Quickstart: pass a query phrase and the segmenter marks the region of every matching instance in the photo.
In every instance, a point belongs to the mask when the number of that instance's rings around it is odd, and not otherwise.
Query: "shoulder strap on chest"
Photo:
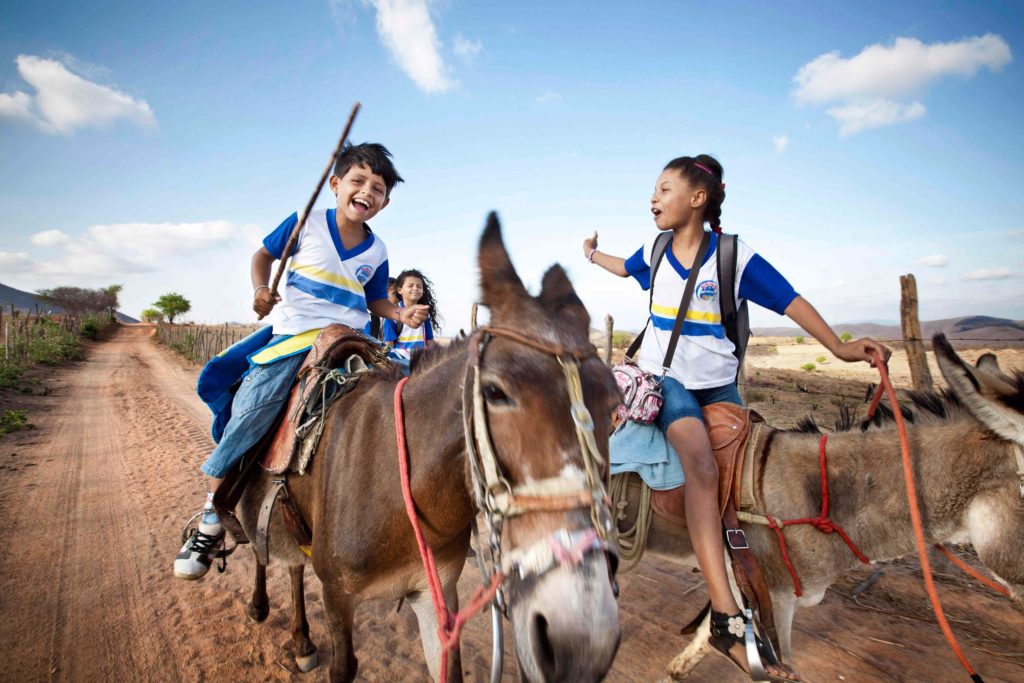
[[[734,357],[742,364],[750,333],[746,300],[737,308],[736,291],[736,278],[738,262],[738,235],[721,233],[719,237],[717,253],[717,266],[720,289],[720,307],[723,327],[729,340],[734,344]]]
[[[649,310],[653,303],[653,296],[654,284],[657,272],[673,234],[671,231],[666,231],[659,234],[656,238],[652,247],[651,259],[651,263],[650,267],[651,271],[649,285]],[[644,329],[640,332],[630,345],[626,353],[626,358],[634,358],[640,347],[646,330],[646,324]]]

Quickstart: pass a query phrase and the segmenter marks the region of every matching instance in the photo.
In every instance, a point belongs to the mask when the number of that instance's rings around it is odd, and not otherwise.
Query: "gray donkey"
[[[971,543],[987,568],[1008,588],[1015,602],[1024,599],[1024,476],[1024,373],[1006,376],[990,354],[971,367],[961,360],[943,335],[933,337],[935,354],[950,390],[940,395],[916,396],[913,423],[907,425],[927,540],[931,543]],[[827,446],[830,517],[872,561],[891,560],[915,551],[896,428],[890,420],[874,427],[828,435]],[[764,526],[744,525],[749,543],[759,562],[772,595],[783,660],[791,661],[792,622],[796,606],[814,606],[823,599],[826,589],[844,572],[860,563],[837,534],[824,534],[807,525],[786,527],[785,534],[789,555],[802,583],[803,595],[796,598],[791,577],[782,560],[774,533]],[[782,519],[819,516],[822,502],[819,455],[821,435],[813,428],[794,431],[775,431],[762,441],[760,456],[765,459],[761,492],[765,512]],[[655,516],[648,531],[647,552],[692,558],[693,553],[684,528]],[[667,671],[674,681],[686,677],[708,650],[707,620],[689,646],[670,663]],[[639,491],[631,486],[627,516],[635,518]],[[626,519],[626,528],[636,520]]]

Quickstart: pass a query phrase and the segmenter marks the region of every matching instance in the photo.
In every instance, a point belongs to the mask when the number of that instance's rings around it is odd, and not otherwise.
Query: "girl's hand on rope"
[[[862,338],[852,341],[841,343],[835,352],[836,357],[847,362],[862,361],[867,362],[872,367],[876,367],[874,354],[878,353],[883,359],[887,363],[892,353],[891,349],[880,343],[870,338]]]
[[[267,316],[272,310],[276,304],[282,300],[280,294],[272,294],[269,286],[259,286],[254,293],[253,310],[258,313],[261,318]]]
[[[594,231],[592,236],[583,240],[583,248],[584,256],[589,259],[592,253],[597,249],[598,243],[598,235],[597,231]]]
[[[399,314],[400,322],[405,326],[411,328],[417,328],[425,321],[429,314],[429,308],[427,305],[418,304],[406,307],[399,309]]]

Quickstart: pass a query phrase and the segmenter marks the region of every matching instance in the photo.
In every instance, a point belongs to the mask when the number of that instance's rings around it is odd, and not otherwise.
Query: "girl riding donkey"
[[[175,577],[192,580],[205,576],[222,542],[224,530],[213,507],[213,495],[225,476],[275,423],[303,360],[321,327],[340,322],[361,331],[369,321],[369,313],[415,328],[422,324],[428,312],[427,306],[416,305],[400,308],[387,299],[388,259],[385,245],[366,223],[389,204],[391,190],[402,180],[392,163],[390,152],[381,144],[366,143],[345,148],[336,161],[329,185],[336,196],[337,208],[310,212],[289,264],[284,297],[274,325],[256,332],[221,355],[228,358],[239,355],[238,374],[245,374],[234,392],[234,377],[226,382],[203,382],[216,374],[216,366],[227,367],[220,356],[210,363],[200,376],[199,393],[215,412],[214,436],[218,444],[201,468],[208,477],[210,490],[198,530],[188,538],[173,562]],[[299,216],[293,214],[263,240],[263,246],[252,256],[251,279],[254,290],[253,310],[262,316],[267,316],[280,300],[267,286],[273,261],[280,259]],[[219,395],[206,389],[213,384],[225,385]]]
[[[722,324],[718,259],[712,258],[719,242],[721,207],[725,197],[722,166],[708,154],[671,160],[658,178],[650,205],[657,230],[673,232],[663,255],[668,267],[651,261],[657,236],[651,238],[627,260],[597,251],[597,233],[583,241],[584,257],[619,277],[633,276],[644,290],[652,288],[649,323],[636,359],[640,369],[660,377],[664,403],[655,422],[679,457],[686,477],[686,522],[696,555],[708,586],[712,609],[712,645],[746,671],[749,666],[743,647],[745,620],[730,590],[725,564],[723,530],[718,507],[718,469],[703,421],[702,407],[717,402],[741,403],[736,384],[738,364],[734,346]],[[742,242],[738,242],[736,265],[736,301],[749,300],[791,318],[841,360],[872,362],[872,353],[878,351],[887,359],[890,350],[869,338],[843,343],[818,313],[768,262]],[[795,674],[772,656],[758,641],[770,677],[797,681]],[[668,357],[677,315],[685,315],[674,352]],[[693,267],[698,269],[691,299],[682,302]],[[704,223],[710,223],[711,233],[705,232]]]

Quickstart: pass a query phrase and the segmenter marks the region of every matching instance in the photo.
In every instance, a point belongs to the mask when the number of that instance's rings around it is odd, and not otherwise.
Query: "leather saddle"
[[[316,393],[321,390],[321,382],[330,371],[340,368],[354,369],[350,358],[357,357],[363,362],[355,364],[358,368],[384,364],[388,349],[347,325],[335,323],[327,326],[320,331],[299,370],[282,418],[276,427],[272,429],[273,434],[261,461],[262,468],[272,474],[280,474],[288,470],[306,434],[298,434],[300,425],[305,426],[310,419],[323,420],[327,406],[319,402]],[[301,464],[304,471],[306,462]]]
[[[719,498],[720,514],[724,516],[730,502],[739,510],[753,509],[757,504],[754,487],[757,466],[756,449],[764,419],[753,409],[723,402],[709,405],[703,408],[705,424],[719,469]],[[685,525],[685,485],[673,489],[661,491],[651,490],[651,508],[659,515],[677,524]]]

